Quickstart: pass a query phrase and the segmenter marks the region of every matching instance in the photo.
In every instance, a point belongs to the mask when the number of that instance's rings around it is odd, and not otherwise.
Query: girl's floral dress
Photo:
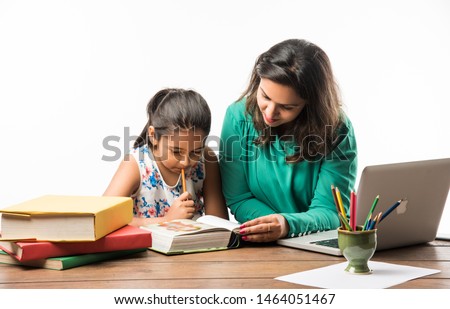
[[[150,150],[146,144],[142,146],[131,150],[130,154],[135,160],[138,165],[141,179],[139,188],[132,196],[134,203],[133,213],[135,217],[143,217],[147,218],[158,217],[163,217],[169,209],[171,204],[182,193],[181,175],[176,185],[170,186],[166,184],[161,174]],[[186,185],[187,189],[191,194],[199,216],[204,214],[203,193],[203,182],[205,178],[205,169],[204,160],[202,159],[192,168],[186,171]]]

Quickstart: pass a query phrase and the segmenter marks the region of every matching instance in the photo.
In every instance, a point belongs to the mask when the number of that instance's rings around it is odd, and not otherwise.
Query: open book
[[[141,228],[151,231],[152,235],[152,245],[150,249],[166,254],[178,254],[209,251],[222,250],[230,248],[236,248],[240,246],[239,224],[215,216],[208,215],[197,218],[197,220],[181,219],[141,226]]]

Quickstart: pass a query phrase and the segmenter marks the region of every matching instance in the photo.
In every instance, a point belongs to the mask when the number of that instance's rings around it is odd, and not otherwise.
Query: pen
[[[364,224],[363,229],[364,230],[368,229],[368,223],[377,204],[379,199],[379,195],[377,195],[367,216],[366,220]]]
[[[396,207],[400,205],[400,203],[405,199],[401,199],[398,201],[393,205],[382,215],[380,220],[378,221],[380,222],[392,212]]]
[[[186,192],[186,186],[185,173],[184,169],[181,169],[182,185],[183,193]]]

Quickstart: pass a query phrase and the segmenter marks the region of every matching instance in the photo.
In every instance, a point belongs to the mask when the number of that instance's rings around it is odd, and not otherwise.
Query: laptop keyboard
[[[338,243],[338,239],[336,238],[332,238],[334,239],[319,240],[321,241],[311,242],[314,244],[320,245],[328,247],[337,248],[339,248]]]

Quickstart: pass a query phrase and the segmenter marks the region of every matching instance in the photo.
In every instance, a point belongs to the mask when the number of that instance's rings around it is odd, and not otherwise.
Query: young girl
[[[190,219],[205,213],[228,219],[228,213],[221,190],[221,182],[217,158],[213,151],[204,145],[210,130],[211,120],[211,112],[206,102],[202,96],[194,91],[179,89],[164,89],[155,94],[147,106],[148,121],[129,155],[125,156],[104,194],[108,196],[131,196],[134,201],[134,217],[131,224],[137,226],[176,219]]]

